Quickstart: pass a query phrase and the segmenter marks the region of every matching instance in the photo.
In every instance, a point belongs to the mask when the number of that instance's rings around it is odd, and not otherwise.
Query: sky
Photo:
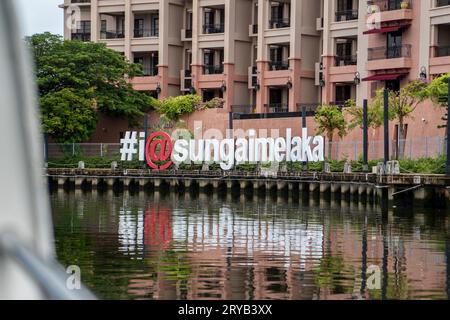
[[[23,36],[26,36],[47,31],[56,34],[63,35],[63,9],[57,7],[65,1],[63,0],[14,0],[13,3],[16,3],[19,21],[22,29],[21,32]]]

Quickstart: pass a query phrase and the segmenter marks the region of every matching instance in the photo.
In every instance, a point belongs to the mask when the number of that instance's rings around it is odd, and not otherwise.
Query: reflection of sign
[[[170,243],[172,238],[171,215],[170,209],[169,209],[160,205],[158,206],[152,207],[145,212],[144,223],[144,241],[145,245],[152,246],[161,247],[166,248]]]
[[[156,170],[164,170],[169,168],[173,163],[170,159],[172,152],[172,142],[171,138],[169,134],[165,132],[156,132],[149,137],[147,141],[145,154],[147,163],[150,167]],[[165,163],[159,166],[156,163],[159,162]]]
[[[248,130],[248,138],[226,139],[172,139],[168,133],[164,132],[153,133],[146,142],[145,157],[148,165],[155,170],[164,170],[169,168],[173,163],[200,164],[206,163],[211,164],[219,164],[222,170],[231,170],[235,164],[244,163],[249,163],[296,162],[324,162],[324,138],[320,136],[308,136],[308,130],[304,127],[301,137],[292,136],[292,129],[286,129],[286,137],[272,137],[257,138],[255,130]],[[131,161],[138,152],[137,144],[139,144],[139,158],[143,158],[144,151],[142,147],[143,140],[137,141],[137,132],[127,132],[125,138],[121,140],[122,148],[121,147],[122,161]]]

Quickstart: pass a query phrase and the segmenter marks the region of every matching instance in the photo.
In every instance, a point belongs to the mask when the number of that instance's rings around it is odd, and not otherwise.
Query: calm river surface
[[[360,204],[340,199],[297,199],[262,197],[239,197],[184,193],[178,194],[141,193],[137,195],[105,193],[68,193],[61,191],[51,194],[58,258],[64,266],[77,265],[82,269],[82,280],[99,298],[108,299],[437,299],[449,299],[450,272],[447,262],[450,256],[449,232],[450,228],[450,213],[416,208],[402,209],[391,207],[383,215],[380,207],[370,203]]]

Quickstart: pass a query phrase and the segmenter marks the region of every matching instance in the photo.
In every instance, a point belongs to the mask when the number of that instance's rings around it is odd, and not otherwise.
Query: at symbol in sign
[[[156,170],[165,170],[169,168],[173,163],[171,160],[172,148],[173,148],[171,138],[169,134],[165,132],[154,132],[148,139],[146,145],[146,152],[145,152],[147,164],[152,168]],[[156,162],[160,163],[167,162],[158,166]]]

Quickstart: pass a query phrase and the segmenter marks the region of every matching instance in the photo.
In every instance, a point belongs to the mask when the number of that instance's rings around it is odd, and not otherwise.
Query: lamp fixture
[[[159,82],[156,87],[156,93],[159,95],[161,92],[162,90]]]
[[[427,71],[426,67],[422,66],[421,69],[420,74],[419,76],[422,81],[426,81],[427,79]]]
[[[357,72],[356,71],[354,79],[354,83],[357,87],[361,82],[361,79],[360,74],[361,73]]]
[[[227,90],[227,87],[225,81],[222,82],[221,90],[224,94]]]
[[[286,85],[289,90],[292,89],[293,85],[291,78],[288,79],[290,80],[288,80]]]

